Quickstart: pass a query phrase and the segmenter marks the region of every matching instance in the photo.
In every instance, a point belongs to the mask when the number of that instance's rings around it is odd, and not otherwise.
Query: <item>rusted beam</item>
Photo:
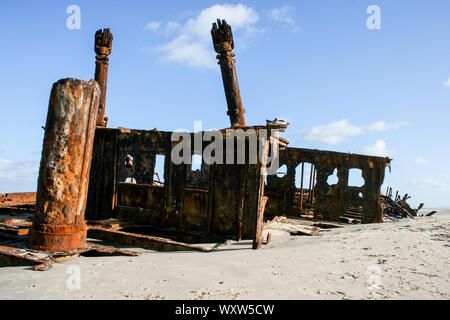
[[[14,246],[4,246],[0,245],[0,267],[21,266],[33,266],[33,270],[38,271],[44,271],[50,268],[53,264],[61,259],[65,259],[69,257],[75,257],[79,255],[86,256],[116,256],[120,255],[129,256],[138,256],[139,254],[133,251],[112,247],[87,242],[85,248],[79,250],[75,250],[68,252],[38,252],[25,248],[24,249],[20,243]]]
[[[44,140],[39,174],[36,207],[36,214],[27,244],[31,248],[44,251],[69,251],[84,248],[86,239],[86,225],[84,219],[91,158],[100,91],[98,84],[92,80],[88,82],[75,79],[64,79],[55,83],[52,88],[48,110]]]
[[[96,58],[95,79],[99,84],[101,93],[100,94],[98,113],[96,124],[99,126],[106,127],[108,119],[105,115],[105,106],[107,83],[108,71],[109,59],[108,57],[111,53],[113,36],[108,28],[102,30],[98,30],[95,34],[95,43],[94,50],[96,54]]]
[[[312,184],[312,188],[310,194],[311,192],[311,205],[313,205],[314,195],[315,182],[316,178],[316,169],[315,167],[313,171]]]
[[[300,213],[302,213],[303,205],[303,196],[304,192],[303,188],[304,172],[304,162],[302,162],[301,173],[301,186],[300,203]]]
[[[314,168],[314,166],[311,162],[310,173],[309,185],[308,200],[309,204],[313,203],[312,202],[311,196],[312,194],[312,180]]]
[[[0,267],[19,266],[34,266],[34,270],[42,271],[47,269],[52,265],[53,261],[48,255],[39,253],[32,252],[26,249],[19,248],[6,246],[0,246]]]
[[[218,53],[217,58],[219,60],[218,64],[220,65],[225,93],[228,107],[228,114],[230,118],[231,127],[238,126],[245,126],[245,119],[244,115],[245,111],[242,104],[239,86],[235,66],[235,60],[232,58],[236,55],[231,52],[234,48],[234,42],[231,27],[223,20],[218,19],[217,24],[213,23],[211,33],[215,51]]]
[[[306,230],[298,230],[290,232],[290,235],[293,236],[315,236],[319,235],[319,231],[320,232],[318,229],[314,229],[308,230],[304,229]]]
[[[88,238],[98,239],[113,243],[129,245],[146,249],[161,251],[183,251],[190,250],[203,251],[207,252],[209,250],[197,245],[192,245],[163,238],[127,232],[114,230],[96,226],[90,226],[88,232]]]

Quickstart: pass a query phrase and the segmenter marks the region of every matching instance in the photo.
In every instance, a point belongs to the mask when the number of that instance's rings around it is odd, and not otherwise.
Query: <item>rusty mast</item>
[[[100,96],[99,106],[97,119],[96,126],[106,127],[108,119],[105,115],[105,106],[107,83],[109,60],[108,56],[111,54],[113,36],[111,33],[109,27],[102,30],[100,28],[95,34],[95,41],[94,50],[96,54],[96,58],[95,79],[98,83],[101,91]]]
[[[245,119],[244,115],[245,111],[242,104],[237,76],[235,66],[235,60],[232,58],[236,55],[231,52],[234,48],[234,44],[232,30],[225,20],[217,19],[217,23],[213,23],[211,33],[215,51],[218,53],[217,58],[219,60],[218,64],[220,65],[225,93],[228,107],[228,114],[230,121],[232,127],[239,126],[245,126]]]

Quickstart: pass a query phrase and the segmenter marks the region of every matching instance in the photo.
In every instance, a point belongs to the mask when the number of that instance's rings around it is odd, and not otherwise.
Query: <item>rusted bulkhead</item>
[[[98,84],[92,80],[88,82],[75,79],[64,79],[55,83],[52,88],[48,110],[39,174],[36,204],[36,214],[28,242],[30,248],[46,251],[67,251],[85,248],[86,232],[86,225],[84,219],[89,176],[100,91]]]
[[[280,153],[280,166],[286,165],[286,175],[280,177],[276,175],[268,176],[266,190],[266,195],[270,198],[266,207],[266,214],[269,218],[279,214],[295,216],[301,214],[300,200],[299,196],[303,195],[304,203],[310,200],[310,207],[313,211],[315,217],[330,220],[338,220],[343,216],[356,208],[362,208],[360,219],[362,223],[382,222],[382,212],[380,202],[380,189],[384,179],[385,169],[390,162],[390,158],[336,152],[288,147]],[[295,180],[302,171],[302,163],[304,168],[313,168],[310,177],[313,181],[308,185],[303,185],[303,191],[296,186]],[[349,186],[349,169],[360,169],[365,183],[361,186]],[[336,171],[338,180],[336,184],[329,184],[327,179]],[[308,200],[309,193],[311,196]]]
[[[264,206],[264,176],[261,171],[266,165],[258,159],[257,164],[226,164],[226,158],[221,165],[217,163],[208,165],[203,162],[200,170],[193,171],[191,164],[174,164],[171,158],[171,152],[176,142],[171,141],[172,132],[96,128],[96,133],[86,216],[91,220],[115,217],[134,220],[138,223],[161,228],[174,228],[179,232],[198,231],[227,238],[255,240],[256,248],[260,245],[260,235],[262,231]],[[158,172],[164,181],[163,185],[155,183],[155,168],[157,155],[164,156],[164,173]],[[253,128],[259,136],[259,127],[245,127],[243,131]],[[248,141],[246,140],[245,149],[248,158]],[[201,153],[209,143],[203,142]],[[129,164],[129,158],[133,159],[131,167]],[[269,152],[267,146],[262,153]],[[135,185],[125,181],[136,181]],[[191,134],[191,141],[194,141],[194,134]],[[192,146],[192,155],[196,152]]]

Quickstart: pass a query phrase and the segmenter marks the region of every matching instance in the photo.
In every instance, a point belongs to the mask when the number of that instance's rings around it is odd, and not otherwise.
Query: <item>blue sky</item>
[[[93,49],[94,33],[99,28],[110,27],[114,37],[109,73],[106,109],[110,127],[170,130],[181,128],[193,130],[194,120],[202,120],[204,129],[228,127],[226,104],[219,68],[216,64],[209,31],[214,18],[225,18],[233,28],[238,75],[247,124],[264,124],[266,119],[284,118],[292,122],[284,136],[290,140],[292,146],[348,152],[387,155],[393,158],[392,173],[386,172],[385,184],[412,196],[411,203],[425,202],[426,207],[450,207],[449,121],[450,115],[450,4],[449,0],[419,1],[344,0],[288,1],[74,1],[2,1],[0,5],[0,71],[1,114],[0,119],[0,192],[31,191],[35,189],[49,96],[52,83],[62,78],[72,77],[87,80],[93,78],[95,57]],[[370,5],[378,5],[381,11],[381,30],[368,30],[366,23],[370,15],[366,11]],[[66,21],[70,15],[65,11],[71,4],[80,7],[80,29],[67,29]]]

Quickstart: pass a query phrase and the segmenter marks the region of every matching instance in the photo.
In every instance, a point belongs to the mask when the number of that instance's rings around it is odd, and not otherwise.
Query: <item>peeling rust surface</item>
[[[84,212],[86,204],[87,191],[95,128],[95,123],[98,109],[99,89],[98,84],[94,81],[87,82],[75,79],[64,79],[56,82],[53,86],[50,98],[38,182],[35,219],[30,235],[28,244],[31,248],[46,251],[67,251],[84,248],[86,239],[86,225],[84,221]]]

